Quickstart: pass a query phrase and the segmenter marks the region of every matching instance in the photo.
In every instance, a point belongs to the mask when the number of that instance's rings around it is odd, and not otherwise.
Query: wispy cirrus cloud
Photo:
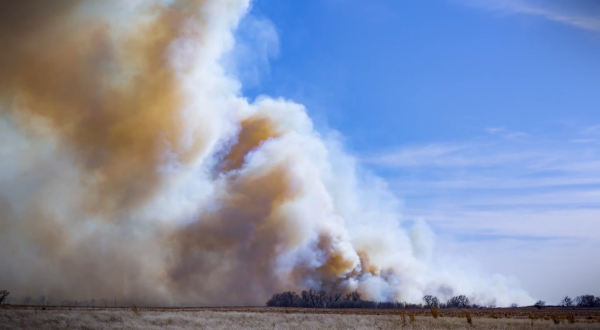
[[[495,135],[499,135],[506,138],[517,138],[529,136],[526,133],[517,131],[510,131],[503,127],[489,127],[484,130],[489,134]]]
[[[391,186],[397,194],[405,198],[406,204],[405,214],[407,218],[423,217],[441,227],[450,227],[464,233],[492,232],[501,235],[534,235],[549,237],[566,235],[571,238],[592,237],[600,240],[600,232],[592,230],[597,224],[594,219],[600,219],[600,150],[592,143],[571,143],[574,139],[581,138],[582,132],[575,134],[573,139],[555,140],[527,135],[527,139],[507,139],[504,134],[511,131],[504,128],[489,128],[487,137],[454,143],[404,146],[365,157],[362,161],[386,172]],[[566,221],[577,228],[588,228],[583,231],[573,231],[566,233],[560,226]],[[541,222],[547,223],[543,231],[538,229]]]
[[[493,1],[485,0],[458,0],[460,3],[479,8],[491,11],[536,16],[552,21],[591,31],[595,31],[600,32],[600,2],[592,0],[497,0]]]
[[[572,136],[559,139],[522,133],[523,138],[506,138],[515,131],[502,127],[491,127],[483,130],[488,134],[452,143],[401,146],[363,157],[363,162],[385,173],[391,190],[404,199],[403,217],[406,221],[424,219],[433,227],[440,240],[440,248],[446,251],[454,249],[484,265],[488,272],[510,269],[534,295],[556,302],[564,295],[582,294],[591,288],[600,290],[594,278],[568,269],[555,269],[556,256],[581,256],[590,259],[600,259],[600,150],[594,142],[574,143],[574,140],[588,139],[598,129],[592,126],[573,131]],[[583,269],[582,260],[565,260],[571,267]],[[564,283],[566,278],[575,280],[556,291],[554,283]],[[599,272],[600,266],[590,266],[588,271]],[[540,285],[540,277],[544,277],[544,285]]]

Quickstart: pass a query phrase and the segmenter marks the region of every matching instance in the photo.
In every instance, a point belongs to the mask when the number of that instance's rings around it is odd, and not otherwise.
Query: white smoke
[[[72,144],[68,128],[56,124],[55,111],[24,112],[15,100],[23,92],[9,92],[11,102],[0,103],[0,156],[1,263],[0,282],[17,295],[47,294],[69,300],[119,296],[140,303],[200,302],[206,304],[263,304],[270,295],[281,290],[317,288],[360,291],[368,298],[381,301],[420,302],[424,294],[434,294],[443,299],[462,293],[478,303],[503,305],[532,303],[532,299],[513,281],[500,275],[489,276],[464,267],[456,261],[436,257],[435,236],[425,222],[419,222],[408,232],[401,225],[401,202],[388,191],[384,181],[361,168],[332,132],[317,133],[303,106],[288,100],[261,97],[251,103],[241,95],[241,84],[221,63],[235,48],[234,31],[250,7],[250,0],[163,1],[159,6],[178,31],[163,53],[176,80],[176,107],[158,121],[139,121],[150,127],[127,126],[134,130],[164,129],[162,121],[174,121],[176,137],[167,128],[151,146],[160,151],[160,157],[149,157],[136,143],[113,154],[111,144]],[[159,16],[148,1],[108,2],[102,6],[84,1],[73,15],[108,15],[118,7],[121,15],[106,17],[113,38]],[[102,148],[116,159],[100,170],[90,171],[85,151]],[[130,182],[122,178],[136,177],[138,169],[128,163],[137,158],[156,165],[138,170],[151,173]],[[90,199],[110,202],[100,203],[102,212],[90,207]],[[153,109],[141,109],[135,118],[153,115]],[[105,184],[119,182],[114,189],[102,190]],[[133,135],[145,143],[145,134]],[[150,178],[148,186],[135,187]],[[119,72],[115,81],[125,80]]]

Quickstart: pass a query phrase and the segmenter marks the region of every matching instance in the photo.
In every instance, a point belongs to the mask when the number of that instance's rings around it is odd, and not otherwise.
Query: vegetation
[[[574,303],[572,299],[568,296],[566,296],[566,297],[562,299],[559,305],[565,307],[572,307]]]
[[[477,308],[496,308],[495,305],[483,306],[471,303],[469,298],[464,295],[453,296],[444,303],[440,302],[439,298],[432,295],[425,295],[422,299],[424,304],[411,304],[404,302],[378,302],[367,300],[363,300],[360,293],[356,291],[345,293],[328,293],[324,291],[306,290],[299,295],[291,291],[273,295],[271,299],[268,300],[266,305],[270,307],[288,307],[311,308],[351,308],[374,309],[391,309],[410,308],[415,309],[422,308],[429,309],[434,317],[437,317],[439,308],[456,308],[460,309]],[[558,306],[571,307],[582,307],[589,308],[600,307],[600,297],[596,297],[592,295],[583,295],[573,299],[567,296],[560,301]],[[546,305],[546,301],[539,300],[532,306],[542,310]],[[510,308],[517,308],[518,304],[511,304]]]
[[[6,290],[0,290],[0,304],[1,304],[6,301],[8,296],[10,295],[10,292]]]
[[[577,307],[588,307],[586,308],[600,307],[600,297],[596,297],[592,295],[583,295],[575,298],[575,303]]]
[[[526,330],[563,329],[568,330],[600,330],[600,311],[584,309],[571,313],[571,322],[561,311],[549,313],[550,307],[543,310],[528,307],[530,317],[524,312],[498,316],[497,310],[446,310],[443,317],[433,318],[428,309],[406,310],[340,310],[289,308],[249,308],[245,307],[184,309],[166,308],[138,308],[137,312],[132,308],[75,308],[49,307],[42,311],[42,308],[24,307],[0,309],[0,329],[139,329],[150,330],[169,329],[173,330],[194,329],[216,329],[220,330],[255,329],[276,329],[281,330],[304,329],[326,329],[330,330],[345,329],[367,330],[372,329],[384,329],[427,330],[431,329],[462,330],[472,329],[491,330],[507,329]]]

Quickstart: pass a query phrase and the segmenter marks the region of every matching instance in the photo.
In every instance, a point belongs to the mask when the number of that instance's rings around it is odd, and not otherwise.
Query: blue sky
[[[390,188],[404,203],[404,222],[426,219],[439,237],[438,248],[458,253],[477,261],[487,271],[517,276],[532,295],[556,303],[563,295],[600,294],[600,282],[595,278],[600,269],[600,123],[600,3],[589,0],[442,0],[420,1],[372,0],[318,0],[292,1],[256,0],[250,16],[241,25],[237,52],[248,58],[239,74],[244,85],[243,93],[251,98],[262,94],[286,97],[304,104],[319,127],[336,129],[344,136],[347,147],[370,169],[387,180]]]

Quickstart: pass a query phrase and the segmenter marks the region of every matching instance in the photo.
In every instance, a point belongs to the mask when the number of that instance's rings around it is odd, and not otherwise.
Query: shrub
[[[466,310],[465,314],[468,324],[472,325],[472,321],[471,314],[467,311]]]
[[[405,327],[406,324],[406,316],[403,310],[401,313],[401,317],[402,323]]]
[[[410,322],[415,322],[415,317],[414,313],[409,313],[409,316]]]
[[[539,309],[543,308],[546,304],[546,302],[541,300],[539,300],[534,304],[534,308],[535,307]]]
[[[431,307],[430,310],[433,317],[434,318],[436,318],[437,320],[438,316],[438,309],[435,307]]]

